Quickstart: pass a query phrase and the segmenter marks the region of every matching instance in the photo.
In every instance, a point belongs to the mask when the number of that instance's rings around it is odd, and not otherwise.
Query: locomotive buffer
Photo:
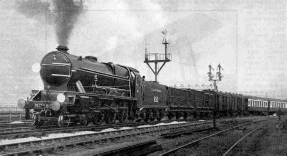
[[[147,47],[145,47],[145,59],[144,63],[146,63],[152,71],[154,73],[155,77],[155,82],[158,82],[157,77],[159,73],[163,67],[166,63],[171,61],[171,53],[167,54],[167,47],[169,43],[168,39],[167,38],[167,31],[165,30],[161,32],[164,34],[164,38],[163,39],[162,44],[164,44],[165,48],[165,52],[164,54],[160,53],[147,53]],[[153,69],[150,65],[149,63],[153,63],[155,64],[155,68]],[[158,68],[158,63],[159,63],[161,62],[163,63],[159,69]]]

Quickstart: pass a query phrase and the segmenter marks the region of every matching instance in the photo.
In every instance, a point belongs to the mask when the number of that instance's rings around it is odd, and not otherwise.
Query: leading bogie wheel
[[[44,122],[45,121],[41,120],[41,118],[39,114],[33,114],[33,118],[32,116],[33,121],[32,125],[37,126],[42,126]]]

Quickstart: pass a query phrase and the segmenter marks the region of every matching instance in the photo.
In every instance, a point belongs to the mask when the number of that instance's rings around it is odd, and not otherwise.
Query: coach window
[[[260,107],[262,107],[262,101],[260,101]]]

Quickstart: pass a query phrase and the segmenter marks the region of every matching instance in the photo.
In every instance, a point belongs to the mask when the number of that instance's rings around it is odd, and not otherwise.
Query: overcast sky
[[[90,55],[97,56],[100,62],[112,62],[130,66],[137,69],[150,80],[154,80],[154,76],[144,62],[145,40],[149,43],[148,49],[150,53],[164,53],[164,48],[161,43],[163,36],[162,31],[166,29],[170,40],[168,52],[172,54],[172,61],[166,64],[159,76],[159,82],[168,86],[181,85],[210,85],[207,74],[209,63],[215,68],[220,63],[223,68],[223,79],[218,85],[220,91],[233,92],[279,98],[286,98],[287,87],[286,82],[286,4],[285,0],[273,1],[257,0],[250,2],[246,0],[235,0],[227,1],[221,0],[213,1],[205,0],[201,1],[195,0],[180,1],[176,0],[135,1],[131,0],[126,1],[98,0],[83,0],[83,4],[79,6],[81,1],[75,1],[75,7],[81,7],[83,11],[75,13],[76,19],[67,42],[70,54],[83,56]],[[59,45],[59,37],[56,33],[55,12],[56,7],[52,0],[36,0],[8,1],[0,0],[0,37],[1,57],[0,68],[1,72],[0,83],[0,103],[7,105],[16,105],[17,100],[29,96],[31,90],[43,89],[42,82],[38,73],[32,71],[33,64],[40,62],[44,55],[53,50]]]

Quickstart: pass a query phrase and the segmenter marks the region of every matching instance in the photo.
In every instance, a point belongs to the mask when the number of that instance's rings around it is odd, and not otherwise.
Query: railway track
[[[224,156],[225,156],[229,155],[234,148],[236,146],[244,139],[250,135],[263,127],[267,125],[268,124],[261,124],[260,126],[256,127],[256,128],[245,135],[232,145],[223,155]]]
[[[88,130],[97,131],[108,128],[114,128],[122,126],[122,127],[127,126],[138,126],[147,124],[146,122],[130,122],[120,123],[118,122],[114,124],[101,125],[81,126],[75,126],[59,128],[58,126],[47,126],[39,127],[37,128],[32,125],[31,121],[20,124],[13,124],[11,127],[7,128],[9,126],[3,126],[6,127],[1,129],[0,130],[0,139],[7,139],[20,138],[30,136],[40,136],[45,134],[56,133],[70,132],[77,131],[81,131]],[[171,120],[155,121],[147,123],[152,125],[160,123],[165,123],[175,121],[177,121],[182,122],[180,121],[193,122],[197,120],[191,119],[186,120],[180,119],[178,120]],[[10,125],[9,123],[6,124]],[[23,127],[26,126],[28,127]]]
[[[127,123],[119,123],[103,125],[82,126],[64,127],[61,128],[57,127],[43,127],[39,128],[31,127],[24,127],[8,128],[0,129],[0,139],[8,139],[21,138],[29,136],[34,136],[38,137],[53,133],[60,133],[82,131],[100,131],[104,129],[111,128],[130,127],[134,127],[143,125],[147,125],[146,124],[145,122],[129,122]],[[149,122],[150,125],[154,125],[159,123],[163,123],[172,122],[170,121],[152,121],[154,122]]]
[[[140,127],[136,128],[136,126],[143,125],[147,123],[130,123],[130,125],[126,124],[118,124],[118,126],[111,127],[111,125],[93,126],[77,127],[55,128],[58,130],[52,129],[48,130],[42,129],[36,129],[30,132],[14,132],[18,137],[22,135],[27,137],[31,134],[38,136],[42,136],[50,133],[54,133],[61,132],[59,133],[68,132],[73,132],[83,130],[88,130],[99,131],[103,129],[110,128],[119,128],[124,126],[129,127],[134,127],[129,129],[125,129],[109,132],[91,132],[88,134],[80,134],[76,136],[59,137],[48,139],[48,138],[31,141],[27,141],[15,143],[1,144],[0,147],[1,152],[3,149],[3,153],[0,152],[0,155],[13,155],[35,153],[42,153],[48,150],[69,147],[94,143],[99,143],[116,140],[120,140],[127,137],[156,133],[167,134],[165,133],[175,132],[179,130],[190,129],[190,127],[194,127],[198,126],[202,128],[195,128],[191,131],[198,130],[205,130],[201,127],[210,128],[212,126],[202,126],[208,124],[212,125],[212,121],[206,121],[204,122],[189,123],[170,125],[159,125],[152,127],[147,127],[147,125]],[[220,119],[218,123],[230,124],[234,124],[233,119]],[[155,149],[159,150],[159,146],[157,145],[151,146],[152,151],[156,150]],[[120,149],[128,149],[132,150],[132,147],[128,146]],[[133,144],[132,146],[138,147],[142,145],[139,145]],[[8,135],[8,131],[5,135],[11,136],[13,132]],[[30,151],[26,149],[33,149]],[[155,124],[160,122],[154,122]],[[243,119],[245,120],[249,118]]]
[[[21,138],[29,136],[35,136],[37,137],[42,136],[53,133],[59,133],[70,132],[90,130],[93,131],[99,131],[103,129],[110,128],[115,128],[127,126],[135,127],[136,126],[144,125],[147,123],[141,122],[130,122],[126,123],[119,123],[107,125],[80,126],[66,127],[61,128],[55,127],[45,127],[37,128],[33,127],[30,125],[32,127],[20,127],[24,125],[22,124],[16,126],[18,127],[0,129],[0,139],[8,139]],[[154,125],[160,123],[164,123],[171,122],[170,120],[166,120],[164,121],[157,121],[151,122],[148,124]],[[229,122],[233,120],[228,119],[220,119],[221,121],[219,122]],[[195,122],[197,121],[191,120],[186,120],[185,121],[190,122]],[[178,120],[179,121],[183,121],[185,120]],[[212,121],[208,122],[211,123],[211,122]]]
[[[0,128],[11,128],[20,127],[18,126],[23,127],[33,127],[32,122],[31,120],[24,120],[22,121],[13,121],[15,122],[4,121],[0,122]]]
[[[129,127],[133,127],[143,125],[146,123],[132,122],[134,123],[120,123],[104,125],[80,126],[66,127],[60,128],[56,127],[44,128],[39,128],[39,129],[27,127],[12,129],[14,128],[3,129],[4,132],[0,133],[0,138],[2,139],[6,139],[21,138],[29,136],[31,137],[33,136],[40,137],[48,134],[55,133],[63,133],[67,132],[69,133],[79,131],[100,131],[104,129],[111,128]],[[151,124],[156,124],[160,122],[155,122]],[[24,128],[24,132],[23,130]]]
[[[239,125],[233,126],[230,128],[229,128],[222,130],[210,135],[202,137],[192,141],[185,144],[169,150],[165,152],[160,154],[160,156],[166,156],[174,154],[183,149],[199,143],[200,142],[204,140],[209,139],[213,137],[221,134],[225,132],[233,130],[238,128],[241,127],[245,126],[249,124],[261,122],[265,121],[268,119],[264,119],[262,120],[257,120],[244,123],[243,123]],[[228,154],[232,149],[234,147],[242,140],[247,136],[249,135],[260,128],[266,124],[263,124],[252,131],[245,136],[239,139],[239,141],[234,144],[234,145],[230,147],[230,149],[226,151],[226,154]]]
[[[178,128],[194,126],[204,124],[202,123],[184,123],[180,124],[170,124],[160,125],[149,127],[146,126],[129,129],[121,129],[116,131],[100,132],[90,132],[86,134],[81,134],[70,136],[59,137],[51,138],[40,139],[32,141],[26,141],[14,143],[1,144],[0,147],[1,155],[15,155],[22,154],[41,153],[48,150],[69,147],[73,147],[78,145],[82,145],[94,143],[101,143],[105,142],[118,140],[129,137],[130,138],[142,135],[167,131],[171,129],[178,129]],[[210,122],[206,122],[206,124],[210,124]]]

